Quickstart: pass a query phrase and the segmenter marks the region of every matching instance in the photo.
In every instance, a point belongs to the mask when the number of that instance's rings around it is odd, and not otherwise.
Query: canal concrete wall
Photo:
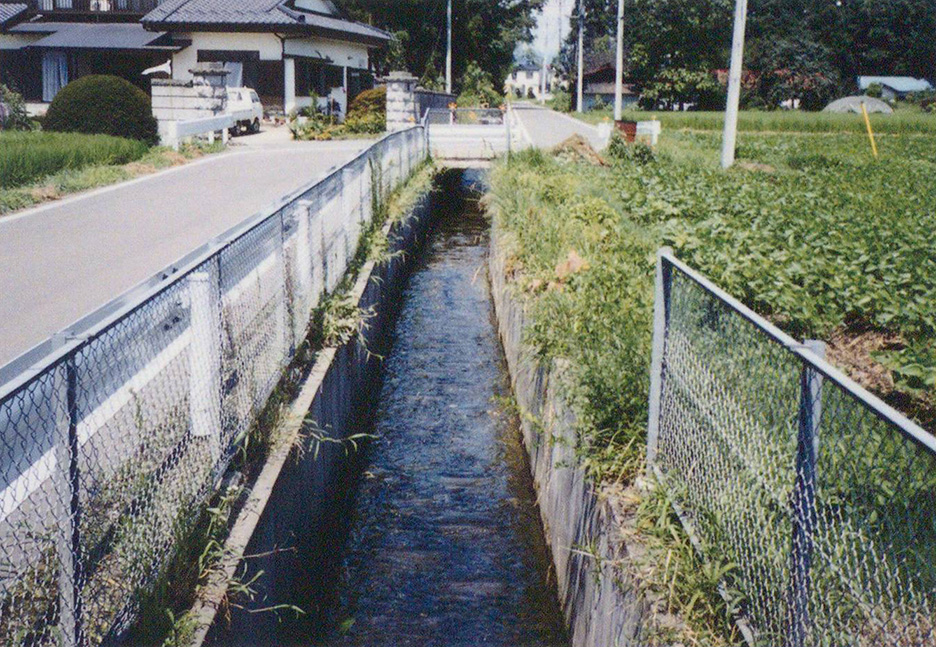
[[[622,530],[626,523],[610,500],[598,493],[581,464],[576,451],[578,444],[574,414],[562,397],[558,366],[542,366],[523,344],[523,333],[528,317],[522,299],[513,293],[507,279],[507,254],[503,232],[499,230],[495,219],[492,230],[489,272],[499,332],[504,348],[515,396],[521,412],[523,435],[529,458],[547,542],[551,549],[560,599],[574,647],[637,647],[646,605],[638,592]]]
[[[400,294],[418,249],[430,235],[437,207],[435,193],[430,191],[419,199],[409,216],[385,228],[389,243],[389,261],[365,263],[349,297],[366,316],[355,337],[339,347],[322,350],[287,416],[299,416],[305,421],[291,442],[279,442],[253,487],[251,496],[238,516],[225,549],[228,576],[236,565],[236,581],[251,581],[251,600],[242,595],[232,601],[244,608],[228,605],[226,595],[231,577],[213,577],[189,614],[197,628],[189,645],[214,644],[223,645],[294,644],[296,637],[314,635],[328,609],[315,608],[334,573],[321,569],[322,563],[334,562],[344,540],[345,522],[355,490],[357,451],[364,441],[353,436],[361,431],[357,416],[378,396],[381,353],[388,347]],[[297,616],[289,607],[300,607],[308,612]]]

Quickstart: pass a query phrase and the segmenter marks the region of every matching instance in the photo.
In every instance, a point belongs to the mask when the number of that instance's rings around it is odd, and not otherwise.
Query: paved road
[[[370,143],[366,141],[293,143],[280,130],[237,139],[231,151],[171,171],[20,214],[0,219],[0,366],[118,296],[291,191],[324,174],[328,169],[349,159]]]
[[[515,109],[523,127],[528,134],[534,146],[541,148],[552,148],[574,134],[579,134],[586,138],[598,151],[604,147],[605,142],[600,139],[597,128],[580,121],[573,117],[531,104],[517,104]]]

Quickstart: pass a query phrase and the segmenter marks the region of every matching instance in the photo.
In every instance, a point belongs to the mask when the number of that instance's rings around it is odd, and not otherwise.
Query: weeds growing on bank
[[[662,244],[795,336],[831,340],[830,357],[857,379],[932,428],[936,382],[936,324],[931,306],[936,300],[936,233],[935,136],[923,134],[882,138],[880,161],[872,159],[866,137],[753,134],[741,136],[738,166],[727,173],[719,170],[717,133],[666,132],[657,153],[616,144],[607,153],[610,169],[532,151],[518,154],[493,170],[489,203],[508,250],[508,273],[531,313],[526,339],[545,364],[561,359],[570,367],[565,390],[579,420],[583,460],[597,481],[631,484],[644,468],[655,258]],[[640,563],[653,600],[663,600],[659,642],[710,645],[739,642],[729,611],[715,587],[731,564],[705,565],[699,561],[660,491],[650,489],[637,514],[637,534],[649,557]],[[867,338],[887,340],[857,354],[850,343]],[[664,621],[673,612],[684,620]]]
[[[186,613],[193,603],[198,590],[219,568],[226,556],[224,546],[230,527],[265,459],[283,438],[284,417],[313,367],[320,352],[352,341],[371,316],[352,300],[351,292],[367,262],[384,263],[392,256],[374,253],[374,238],[386,237],[384,230],[388,223],[400,223],[408,216],[421,198],[432,189],[436,169],[430,161],[416,169],[406,184],[391,192],[376,190],[372,192],[373,219],[362,233],[357,250],[344,277],[332,293],[324,296],[312,315],[306,339],[297,348],[293,361],[284,373],[254,425],[237,441],[237,451],[231,471],[242,475],[237,483],[225,488],[203,507],[192,530],[180,536],[173,558],[151,593],[141,600],[141,618],[130,635],[131,642],[176,647],[186,645],[196,628],[194,619]],[[264,573],[250,568],[250,559],[261,556],[246,556],[235,577],[228,581],[228,593],[222,613],[229,613],[231,609],[244,609],[252,613],[303,613],[302,609],[289,605],[263,606],[254,586]],[[355,435],[345,439],[335,439],[307,420],[308,429],[301,434],[295,450],[300,458],[310,451],[315,459],[322,445],[339,443],[352,452],[371,436]],[[384,182],[377,165],[372,165],[374,186],[383,188]],[[287,545],[276,552],[294,550]]]

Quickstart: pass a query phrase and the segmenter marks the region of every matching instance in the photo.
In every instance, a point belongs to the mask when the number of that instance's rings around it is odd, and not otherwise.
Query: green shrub
[[[865,92],[866,96],[873,98],[881,98],[883,93],[883,86],[879,83],[873,83],[868,86]]]
[[[0,136],[0,188],[11,188],[26,185],[64,170],[75,170],[94,165],[106,165],[125,164],[139,159],[149,150],[144,142],[102,135],[88,135],[69,133],[28,132],[2,132]]]
[[[648,164],[656,161],[656,155],[652,148],[644,143],[640,142],[629,144],[621,135],[619,131],[616,129],[612,131],[612,135],[606,151],[606,155],[609,159],[617,161],[628,161],[636,163],[640,165]]]
[[[378,87],[361,93],[350,103],[345,123],[345,127],[348,132],[354,134],[375,134],[384,132],[386,128],[386,87]]]
[[[572,97],[570,93],[560,90],[555,93],[552,99],[547,102],[547,105],[554,110],[561,112],[568,113],[572,111]]]
[[[365,117],[371,115],[382,115],[385,119],[386,113],[386,101],[387,91],[385,86],[381,86],[362,92],[353,99],[348,107],[347,118]]]
[[[0,130],[27,130],[31,129],[30,119],[26,110],[25,102],[22,96],[1,83],[0,86]]]
[[[157,123],[151,112],[150,100],[145,93],[127,81],[117,77],[92,75],[76,80],[61,90],[50,105],[45,120],[45,130],[56,132],[73,132],[89,134],[102,134],[139,140],[153,145],[158,142]]]

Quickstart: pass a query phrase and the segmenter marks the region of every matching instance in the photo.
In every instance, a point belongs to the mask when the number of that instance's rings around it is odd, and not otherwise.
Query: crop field
[[[510,247],[512,280],[528,301],[531,317],[527,340],[543,360],[569,359],[568,396],[576,411],[584,444],[583,459],[599,481],[630,483],[643,471],[648,398],[655,253],[662,245],[795,337],[826,340],[830,362],[932,431],[936,421],[936,135],[921,133],[879,136],[880,159],[873,159],[866,134],[744,133],[739,139],[739,164],[727,173],[718,166],[720,133],[672,130],[665,127],[658,151],[614,144],[605,154],[608,167],[587,163],[574,151],[556,154],[524,152],[493,170],[489,206]],[[651,584],[678,609],[714,632],[693,644],[734,644],[739,638],[714,619],[725,615],[703,574],[713,566],[698,563],[656,495],[642,505],[654,508],[653,517],[641,521],[645,537],[657,537],[657,561],[667,565]]]
[[[20,187],[65,170],[78,170],[89,166],[125,164],[140,159],[148,150],[147,144],[137,141],[102,135],[89,135],[70,133],[21,132],[0,132],[0,189]]]
[[[782,132],[864,134],[865,126],[861,115],[849,114],[815,113],[795,111],[742,111],[739,116],[739,131],[753,133]],[[624,120],[641,121],[657,118],[665,129],[674,130],[722,131],[725,116],[720,112],[626,111],[623,115]],[[871,114],[870,118],[875,132],[883,134],[936,134],[936,115],[923,113],[916,105],[901,104],[892,115]],[[612,120],[612,110],[597,110],[575,116],[589,123],[598,123]]]

